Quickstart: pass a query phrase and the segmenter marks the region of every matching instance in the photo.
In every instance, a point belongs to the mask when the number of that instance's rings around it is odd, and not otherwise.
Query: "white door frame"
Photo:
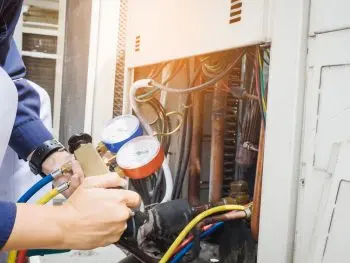
[[[259,263],[273,262],[284,263],[293,262],[293,256],[299,176],[300,172],[300,158],[303,121],[304,96],[306,76],[307,39],[309,20],[309,0],[278,0],[275,4],[275,15],[273,23],[269,84],[268,108],[265,145],[264,164],[264,174],[263,179],[258,258]]]
[[[91,21],[89,61],[85,111],[84,132],[90,133],[96,142],[100,139],[101,132],[106,122],[113,117],[113,112],[114,90],[118,38],[119,16],[120,4],[120,0],[92,0],[92,14]]]

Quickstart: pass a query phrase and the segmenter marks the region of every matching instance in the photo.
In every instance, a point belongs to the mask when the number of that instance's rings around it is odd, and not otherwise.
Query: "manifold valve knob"
[[[80,133],[78,134],[72,135],[68,141],[69,148],[69,152],[73,154],[81,145],[81,144],[85,144],[92,143],[92,138],[89,134],[85,133]]]

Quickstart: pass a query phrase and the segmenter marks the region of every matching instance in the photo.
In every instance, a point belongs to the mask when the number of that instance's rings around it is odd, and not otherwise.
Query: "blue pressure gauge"
[[[117,153],[122,146],[127,142],[136,137],[143,135],[143,131],[140,122],[136,116],[132,115],[121,115],[114,118],[107,124],[102,133],[102,141],[106,146],[111,153]]]

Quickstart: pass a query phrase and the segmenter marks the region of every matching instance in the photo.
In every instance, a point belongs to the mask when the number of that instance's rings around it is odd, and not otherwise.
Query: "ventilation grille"
[[[120,3],[119,31],[118,36],[117,56],[116,65],[115,84],[114,91],[114,95],[113,116],[122,115],[123,103],[124,72],[125,70],[125,58],[126,38],[127,24],[128,0],[121,0]]]
[[[23,36],[23,50],[25,51],[44,52],[42,53],[56,54],[57,52],[57,37],[53,36],[40,35],[36,34],[30,34],[24,33]]]
[[[242,17],[242,0],[231,0],[230,17],[229,23],[232,24],[240,22]]]
[[[135,42],[135,52],[141,51],[140,50],[140,36],[137,36]]]
[[[51,102],[51,110],[53,110],[54,93],[55,87],[55,80],[56,60],[52,59],[38,58],[23,56],[23,60],[27,70],[26,78],[34,82],[47,91],[50,97]]]

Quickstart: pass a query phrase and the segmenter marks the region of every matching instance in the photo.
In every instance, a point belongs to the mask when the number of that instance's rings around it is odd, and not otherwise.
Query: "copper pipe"
[[[255,240],[258,240],[259,234],[260,209],[261,201],[261,195],[262,181],[263,171],[264,149],[265,133],[264,124],[265,123],[261,122],[260,136],[259,143],[259,151],[258,153],[257,164],[255,182],[254,190],[253,203],[253,209],[251,219],[251,227],[252,235]]]
[[[201,163],[201,154],[202,144],[203,128],[204,108],[203,110],[204,102],[204,92],[196,92],[193,97],[193,123],[192,138],[190,158],[189,175],[188,195],[188,199],[191,205],[195,205],[199,204],[200,194],[200,185]]]
[[[204,220],[197,224],[196,228],[198,229],[202,229],[205,225],[208,225],[213,224],[218,222],[234,220],[247,218],[247,215],[245,211],[240,211],[234,210],[223,214],[217,215],[212,216],[204,219]]]
[[[210,202],[217,202],[221,199],[222,193],[222,188],[224,168],[223,164],[224,162],[224,148],[225,126],[225,118],[227,99],[227,92],[223,91],[219,86],[215,88],[213,96],[212,121],[212,130],[211,149],[210,172],[209,199]]]
[[[223,214],[214,216],[204,219],[204,225],[212,224],[218,222],[222,221],[226,221],[240,219],[246,218],[246,216],[247,216],[245,211],[235,211],[235,210]]]

